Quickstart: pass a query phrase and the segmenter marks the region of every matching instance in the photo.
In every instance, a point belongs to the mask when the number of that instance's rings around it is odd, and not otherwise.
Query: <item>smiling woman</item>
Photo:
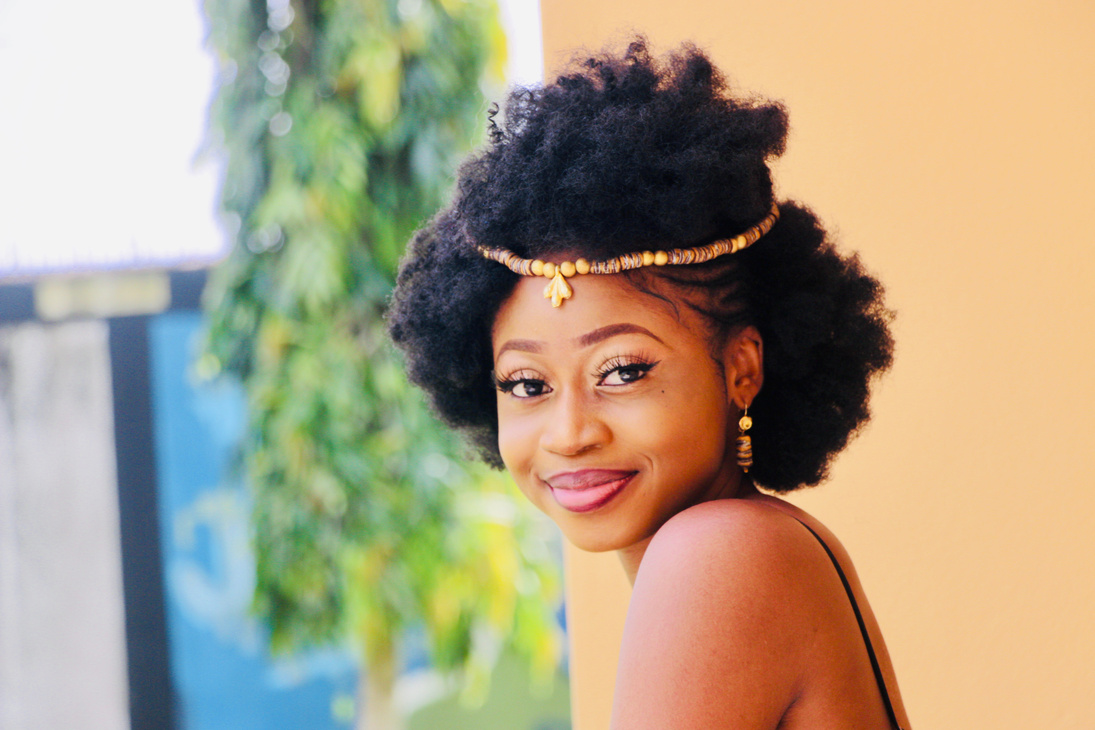
[[[712,356],[697,315],[687,311],[681,318],[666,301],[637,290],[625,278],[608,276],[583,279],[580,295],[558,312],[545,316],[541,282],[525,277],[497,314],[494,332],[496,378],[498,382],[499,449],[506,466],[529,499],[552,518],[576,546],[591,551],[621,550],[630,557],[625,564],[633,577],[644,546],[667,518],[691,505],[733,494],[737,470],[729,453],[732,446],[727,378],[742,391],[759,383],[759,371],[745,369],[758,358],[745,358],[746,352],[757,353],[747,336],[732,339],[729,368]]]
[[[469,436],[487,462],[508,469],[524,493],[581,549],[616,552],[634,588],[623,642],[613,717],[614,729],[909,727],[883,641],[846,551],[818,520],[770,494],[821,482],[833,457],[868,416],[869,382],[890,364],[892,345],[880,286],[854,258],[836,252],[814,214],[797,203],[775,201],[767,160],[783,151],[787,116],[780,105],[735,98],[703,53],[689,46],[660,63],[636,40],[623,54],[595,56],[543,88],[518,89],[510,96],[503,124],[491,123],[492,144],[462,168],[457,199],[416,235],[402,268],[390,318],[391,335],[405,352],[411,379],[427,391],[440,417]]]

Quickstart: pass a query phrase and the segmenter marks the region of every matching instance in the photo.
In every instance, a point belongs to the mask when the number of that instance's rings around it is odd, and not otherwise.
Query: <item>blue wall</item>
[[[193,357],[200,333],[201,317],[198,312],[172,312],[152,317],[149,332],[152,402],[170,662],[180,730],[322,730],[349,727],[351,717],[335,718],[335,707],[350,709],[356,674],[350,657],[333,651],[306,654],[290,660],[271,660],[261,625],[248,614],[255,574],[248,530],[249,503],[246,490],[232,459],[244,425],[245,405],[241,388],[224,380],[214,383],[199,382],[192,374]]]

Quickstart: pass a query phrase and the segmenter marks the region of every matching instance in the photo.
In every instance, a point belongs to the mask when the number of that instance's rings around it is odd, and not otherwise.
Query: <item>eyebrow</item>
[[[664,344],[662,340],[650,331],[638,325],[629,323],[620,323],[605,326],[575,338],[574,341],[581,347],[587,347],[612,337],[623,334],[642,334]]]
[[[628,323],[619,323],[605,326],[574,338],[573,341],[580,347],[584,348],[622,334],[639,334],[650,337],[660,343],[664,344],[663,340],[647,329],[639,325]],[[535,340],[521,339],[512,339],[503,344],[499,349],[496,358],[508,350],[512,350],[540,354],[544,353],[544,343]]]
[[[506,342],[500,348],[495,358],[499,357],[508,350],[515,350],[537,354],[543,353],[544,348],[543,343],[538,341],[522,339],[514,339]]]

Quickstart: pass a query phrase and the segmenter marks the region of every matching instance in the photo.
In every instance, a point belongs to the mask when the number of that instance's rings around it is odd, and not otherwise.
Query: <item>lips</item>
[[[587,469],[576,471],[553,474],[543,480],[550,489],[553,497],[559,505],[570,511],[579,513],[592,511],[604,506],[624,489],[637,472],[620,470]]]

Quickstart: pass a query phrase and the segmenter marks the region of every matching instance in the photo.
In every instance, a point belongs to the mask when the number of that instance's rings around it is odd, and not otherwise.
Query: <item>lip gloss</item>
[[[622,492],[635,475],[635,472],[628,472],[601,470],[583,470],[585,471],[567,473],[545,480],[550,489],[553,497],[559,505],[571,512],[580,513],[593,511],[605,505]]]

